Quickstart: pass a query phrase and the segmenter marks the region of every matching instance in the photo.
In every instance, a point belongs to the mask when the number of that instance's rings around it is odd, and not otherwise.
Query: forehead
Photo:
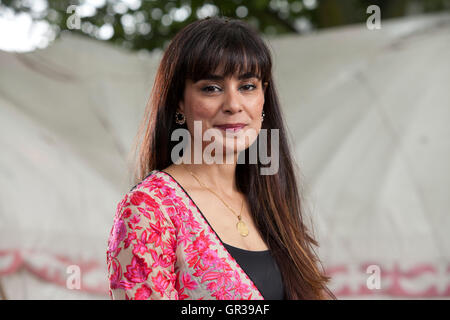
[[[198,81],[205,80],[209,80],[222,81],[226,79],[224,78],[234,78],[238,80],[244,80],[254,78],[260,79],[260,77],[258,74],[251,72],[245,72],[239,74],[235,73],[231,75],[226,76],[220,73],[210,73],[203,75],[205,76],[200,76]]]
[[[261,72],[262,68],[257,61],[252,60],[245,57],[242,61],[242,56],[238,55],[233,59],[224,57],[221,62],[217,61],[197,61],[197,63],[191,65],[191,67],[187,73],[186,78],[193,80],[194,83],[201,80],[216,80],[220,81],[226,78],[235,78],[238,80],[253,78],[261,79],[262,75]]]
[[[259,68],[249,68],[245,65],[240,65],[228,66],[226,67],[222,64],[213,69],[207,70],[203,70],[194,77],[193,81],[195,82],[203,80],[223,81],[226,78],[233,78],[239,80],[244,80],[252,78],[262,79],[257,69]]]

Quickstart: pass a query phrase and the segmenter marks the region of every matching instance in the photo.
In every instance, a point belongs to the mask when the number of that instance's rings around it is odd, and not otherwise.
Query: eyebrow
[[[238,80],[240,80],[254,78],[260,79],[261,78],[257,75],[251,72],[247,72],[238,76]],[[224,77],[220,75],[211,74],[207,74],[206,76],[199,80],[224,80]]]

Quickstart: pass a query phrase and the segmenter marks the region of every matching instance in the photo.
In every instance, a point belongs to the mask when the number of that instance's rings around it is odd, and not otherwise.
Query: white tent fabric
[[[340,298],[450,298],[449,188],[450,184],[449,158],[450,82],[450,14],[418,16],[382,22],[382,29],[370,31],[363,24],[328,30],[305,36],[291,36],[268,40],[273,51],[275,79],[302,175],[306,214],[312,218],[317,237],[321,246],[318,250],[327,271],[332,277],[331,290]],[[131,185],[127,157],[152,86],[160,55],[142,56],[97,41],[68,34],[44,50],[23,54],[0,52],[0,174],[2,183],[0,197],[0,280],[7,297],[14,299],[107,299],[106,245],[117,203]],[[366,272],[369,265],[378,266],[381,272],[380,289],[370,289],[366,282],[373,277]],[[81,289],[68,289],[71,265],[79,265],[81,273]]]

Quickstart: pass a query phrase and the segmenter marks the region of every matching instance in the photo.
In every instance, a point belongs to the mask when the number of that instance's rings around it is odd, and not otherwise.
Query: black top
[[[223,243],[226,248],[231,255],[246,273],[253,282],[263,296],[265,300],[284,300],[284,289],[280,272],[277,263],[268,250],[260,251],[250,251],[239,248]]]

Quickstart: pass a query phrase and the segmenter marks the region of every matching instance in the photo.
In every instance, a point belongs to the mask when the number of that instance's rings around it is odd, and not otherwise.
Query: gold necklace
[[[241,236],[246,237],[249,233],[248,229],[246,225],[242,219],[241,213],[243,208],[244,198],[242,201],[241,209],[239,215],[236,215],[236,213],[216,192],[204,185],[196,175],[189,170],[183,165],[181,166],[192,175],[197,181],[200,185],[208,190],[218,197],[228,209],[232,211],[237,217],[238,218],[238,222],[236,225],[236,227]]]

